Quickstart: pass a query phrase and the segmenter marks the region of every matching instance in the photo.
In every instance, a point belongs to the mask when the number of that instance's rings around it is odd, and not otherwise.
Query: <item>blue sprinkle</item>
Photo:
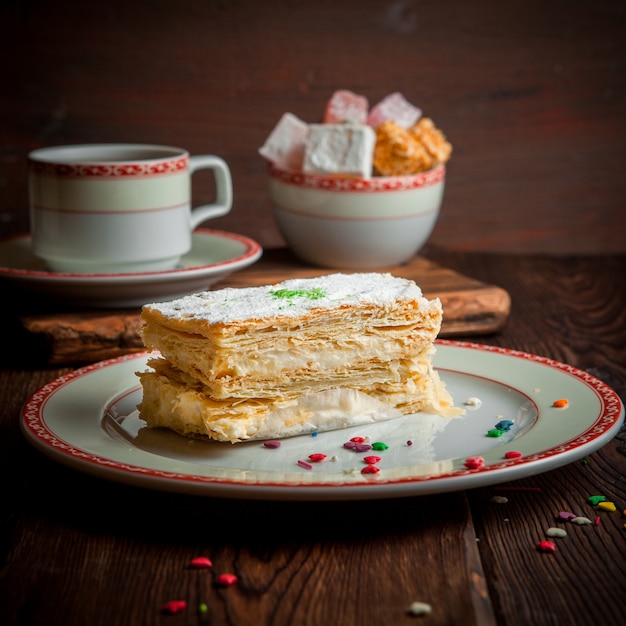
[[[313,431],[315,432],[312,432],[311,436],[313,437],[317,437],[318,436],[318,432],[317,431]]]
[[[503,420],[499,422],[495,425],[495,429],[506,431],[510,430],[514,423],[512,420]]]

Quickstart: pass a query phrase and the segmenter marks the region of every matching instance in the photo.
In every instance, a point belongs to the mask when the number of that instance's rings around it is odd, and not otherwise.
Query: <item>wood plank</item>
[[[37,340],[40,349],[47,353],[46,359],[50,364],[86,363],[144,350],[139,334],[140,326],[139,309],[95,311],[54,311],[42,314],[21,316],[21,323],[26,332]],[[428,298],[440,297],[444,310],[444,320],[440,336],[447,337],[495,333],[505,325],[510,309],[510,298],[505,289],[471,278],[418,255],[407,264],[384,270],[397,275],[415,280]],[[227,277],[213,288],[250,286],[274,283],[292,277],[313,277],[335,271],[301,264],[285,247],[266,251],[258,263]]]

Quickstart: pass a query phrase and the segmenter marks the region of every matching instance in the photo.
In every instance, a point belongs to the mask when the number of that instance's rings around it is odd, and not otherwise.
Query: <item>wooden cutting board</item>
[[[140,309],[123,310],[59,311],[34,315],[23,315],[20,320],[24,330],[45,353],[44,358],[49,364],[85,364],[130,353],[143,351],[144,347],[139,336],[140,322]],[[504,289],[471,278],[418,256],[408,264],[384,270],[394,275],[414,279],[428,298],[440,297],[444,311],[444,320],[439,336],[443,338],[488,334],[496,332],[504,326],[510,311],[510,296]],[[273,283],[296,277],[313,277],[334,271],[302,265],[287,249],[264,250],[263,257],[253,265],[227,277],[211,288],[254,286]]]

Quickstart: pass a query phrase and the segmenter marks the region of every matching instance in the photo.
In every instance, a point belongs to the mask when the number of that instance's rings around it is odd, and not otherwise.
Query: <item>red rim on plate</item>
[[[82,471],[125,483],[157,489],[200,495],[257,499],[319,500],[384,498],[437,493],[484,486],[540,473],[570,463],[601,447],[616,435],[624,419],[624,406],[614,390],[592,375],[573,367],[547,358],[509,349],[449,340],[438,340],[437,345],[448,350],[447,362],[438,368],[445,380],[445,372],[455,372],[453,360],[456,355],[482,359],[489,369],[491,360],[505,358],[515,368],[531,369],[540,368],[539,374],[559,376],[572,388],[593,399],[594,413],[586,416],[584,425],[571,435],[548,442],[545,449],[528,451],[518,458],[504,459],[503,454],[492,455],[482,468],[472,469],[465,468],[462,457],[456,458],[451,469],[436,474],[412,475],[399,478],[385,476],[385,471],[359,482],[329,483],[308,474],[306,483],[294,483],[284,478],[244,480],[233,479],[218,473],[211,475],[193,472],[193,465],[188,473],[164,465],[161,457],[156,465],[152,465],[150,452],[138,449],[137,454],[146,462],[136,463],[117,460],[106,454],[99,454],[75,441],[61,437],[49,423],[47,411],[58,393],[75,385],[81,385],[74,400],[89,404],[89,377],[95,377],[94,383],[103,386],[97,379],[109,370],[125,367],[131,371],[126,388],[105,390],[111,397],[135,392],[138,386],[133,379],[140,360],[148,358],[145,353],[130,355],[93,364],[60,377],[41,388],[26,402],[21,415],[21,428],[28,440],[38,449],[53,459]],[[89,420],[94,432],[102,438],[103,406],[96,401],[94,415],[81,415],[81,420]],[[523,441],[523,436],[511,443],[515,446]],[[572,420],[577,415],[573,411],[565,420]],[[461,373],[470,377],[475,375],[461,369]],[[492,378],[497,382],[499,375],[495,370]],[[495,364],[497,370],[503,368],[500,362]],[[488,379],[491,375],[483,375],[477,378]]]

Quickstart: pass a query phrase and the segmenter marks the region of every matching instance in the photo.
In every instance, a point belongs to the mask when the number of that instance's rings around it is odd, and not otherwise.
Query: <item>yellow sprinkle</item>
[[[605,501],[607,502],[599,502],[597,506],[599,509],[612,512],[617,510],[615,504],[612,502]]]

